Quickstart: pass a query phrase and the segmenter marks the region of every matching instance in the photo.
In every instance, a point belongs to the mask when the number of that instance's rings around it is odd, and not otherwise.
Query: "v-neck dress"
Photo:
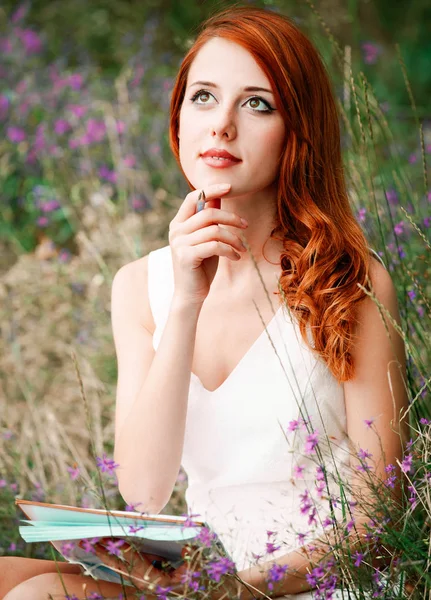
[[[239,571],[249,566],[279,557],[309,542],[323,532],[324,520],[329,514],[328,493],[335,499],[335,512],[340,515],[339,488],[330,477],[337,471],[347,477],[350,454],[346,434],[346,417],[343,386],[331,374],[323,360],[304,343],[298,327],[284,306],[280,306],[266,327],[221,386],[213,391],[206,390],[199,378],[191,373],[182,463],[188,478],[186,498],[189,513],[204,520],[217,534]],[[150,305],[156,327],[153,337],[153,347],[157,350],[168,317],[174,290],[173,268],[170,245],[149,253],[148,263],[148,285]],[[328,474],[329,490],[318,491],[321,464]],[[310,591],[291,597],[299,599],[313,598]],[[314,447],[316,439],[321,450],[318,456]],[[309,504],[318,508],[315,518]]]

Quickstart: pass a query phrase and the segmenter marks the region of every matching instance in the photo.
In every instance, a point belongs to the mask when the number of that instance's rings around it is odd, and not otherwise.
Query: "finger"
[[[105,565],[117,573],[121,575],[130,581],[140,590],[144,591],[148,590],[151,591],[155,589],[157,585],[165,586],[167,582],[161,575],[150,576],[150,570],[156,571],[151,565],[148,560],[144,559],[138,555],[138,560],[123,561],[115,555],[109,553],[106,549],[102,548],[96,544],[94,547],[95,553]]]
[[[199,189],[191,192],[187,195],[172,222],[182,223],[196,213],[196,207],[201,190]],[[230,184],[212,184],[208,186],[205,186],[204,191],[206,199],[206,207],[208,202],[219,198],[220,196],[225,195],[229,192],[231,187]]]

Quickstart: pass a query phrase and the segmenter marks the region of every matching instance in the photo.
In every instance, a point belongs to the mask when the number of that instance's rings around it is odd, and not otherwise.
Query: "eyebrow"
[[[270,90],[265,88],[253,86],[243,87],[243,91],[252,92],[259,92],[257,91],[267,92],[272,94],[274,93]],[[208,87],[218,88],[218,86],[214,83],[206,81],[197,81],[189,85],[189,87],[191,87],[197,85],[202,85]]]

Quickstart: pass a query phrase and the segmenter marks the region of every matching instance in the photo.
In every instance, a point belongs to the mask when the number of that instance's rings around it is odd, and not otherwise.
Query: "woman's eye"
[[[199,102],[199,104],[204,104],[209,102],[205,101],[205,97],[208,97],[212,95],[208,92],[202,91],[199,92],[197,92],[192,98],[192,102],[196,102],[197,99],[202,99],[202,97],[204,97],[204,101],[203,102]]]
[[[260,112],[270,112],[272,109],[264,100],[258,97],[255,97],[250,99],[246,102],[249,102],[252,109],[257,111]],[[265,108],[258,108],[259,104]]]

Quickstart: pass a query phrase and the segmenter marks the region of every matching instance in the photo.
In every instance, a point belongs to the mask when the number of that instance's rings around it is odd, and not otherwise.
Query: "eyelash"
[[[268,102],[261,97],[257,96],[253,96],[246,101],[248,102],[251,100],[256,99],[260,100],[267,108],[267,110],[262,110],[254,109],[252,108],[253,111],[257,113],[264,113],[269,114],[276,110],[270,106]],[[190,100],[194,104],[196,100],[201,94],[205,93],[210,95],[213,96],[209,91],[202,89],[201,89],[194,94]]]

